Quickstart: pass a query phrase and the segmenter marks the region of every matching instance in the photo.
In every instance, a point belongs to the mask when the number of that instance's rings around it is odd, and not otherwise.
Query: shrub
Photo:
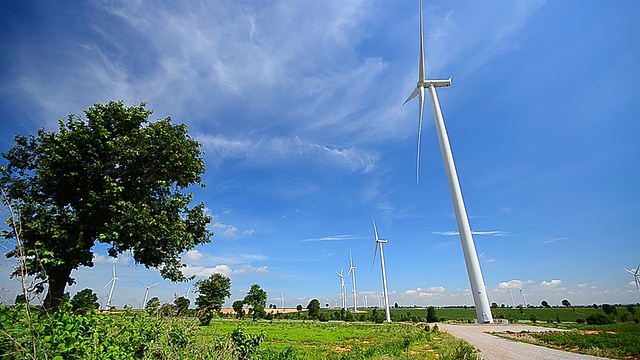
[[[611,319],[604,314],[600,313],[599,314],[595,314],[589,315],[586,319],[586,323],[589,325],[604,325],[613,323]]]

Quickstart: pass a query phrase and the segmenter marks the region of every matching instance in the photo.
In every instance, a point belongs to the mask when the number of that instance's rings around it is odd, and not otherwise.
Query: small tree
[[[236,318],[241,319],[244,317],[244,302],[241,300],[237,300],[233,302],[232,307],[234,311],[236,314]]]
[[[561,303],[562,303],[563,306],[567,307],[571,307],[571,302],[570,304],[569,300],[565,299],[563,299]]]
[[[195,303],[201,312],[207,312],[212,310],[219,311],[226,298],[231,296],[230,287],[231,289],[231,280],[227,277],[218,273],[216,273],[211,275],[208,279],[197,281],[195,285],[196,291],[200,295],[196,298]]]
[[[178,297],[174,300],[174,304],[176,311],[176,315],[181,316],[182,316],[186,315],[190,304],[190,300],[186,298],[181,296],[182,297]]]
[[[146,307],[147,311],[151,314],[154,314],[159,308],[161,304],[161,303],[158,297],[153,297],[147,302]]]
[[[93,290],[89,288],[85,288],[75,294],[71,301],[72,309],[74,312],[85,313],[90,310],[99,308],[98,296]]]
[[[435,307],[431,306],[427,308],[427,322],[436,322],[439,320],[437,316]]]
[[[603,303],[602,308],[605,314],[609,315],[617,311],[615,307],[609,304],[604,304]]]
[[[550,307],[549,303],[545,300],[544,299],[541,303],[541,306],[545,307],[543,308],[548,308]]]
[[[303,308],[304,307],[300,304],[299,303],[296,307],[296,310],[299,312],[301,312]]]
[[[308,314],[309,318],[313,319],[317,319],[319,315],[320,311],[320,303],[318,299],[312,299],[309,303],[307,307],[308,311]]]
[[[263,318],[266,313],[264,310],[266,305],[267,295],[266,291],[261,288],[259,284],[253,284],[245,297],[244,296],[243,302],[250,307],[249,312],[252,316],[254,321],[258,318]]]

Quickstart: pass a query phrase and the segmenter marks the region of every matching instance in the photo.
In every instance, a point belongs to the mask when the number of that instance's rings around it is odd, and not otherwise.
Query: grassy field
[[[301,321],[260,321],[216,320],[206,327],[201,327],[198,336],[202,341],[209,342],[229,336],[234,330],[240,328],[243,333],[253,336],[262,334],[264,336],[257,358],[264,359],[430,359],[459,359],[461,354],[472,355],[474,352],[471,347],[447,334],[432,330],[425,331],[426,324],[385,324]]]

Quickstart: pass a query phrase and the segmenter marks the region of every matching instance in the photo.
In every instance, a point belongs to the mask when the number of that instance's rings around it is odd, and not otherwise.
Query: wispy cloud
[[[312,238],[301,240],[299,241],[302,242],[312,242],[333,241],[349,241],[353,240],[362,239],[362,238],[352,234],[344,234],[342,235],[336,235],[328,236],[317,238]]]
[[[202,134],[195,137],[205,145],[205,149],[211,160],[223,161],[230,159],[240,159],[246,164],[253,166],[262,166],[285,165],[300,161],[317,163],[326,167],[342,168],[350,172],[360,171],[367,173],[373,170],[379,162],[378,155],[352,147],[344,148],[322,145],[294,136],[288,138],[278,137],[263,137],[259,139],[239,138],[230,139],[220,135],[206,135]]]
[[[546,244],[549,243],[554,243],[565,240],[568,238],[566,237],[559,237],[548,240],[545,240],[540,243]]]

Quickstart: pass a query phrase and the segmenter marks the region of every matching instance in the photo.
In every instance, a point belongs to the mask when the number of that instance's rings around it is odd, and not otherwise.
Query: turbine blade
[[[416,182],[419,183],[420,163],[421,138],[423,116],[424,104],[424,100],[425,96],[423,87],[419,87],[420,98],[419,107],[419,119],[418,128],[417,145],[416,168]]]
[[[373,272],[373,269],[375,265],[375,261],[377,256],[378,243],[376,241],[375,245],[373,259],[372,258],[371,272]]]
[[[403,104],[404,105],[418,95],[420,90],[419,91],[420,87],[421,86],[417,86],[410,95],[405,101]]]
[[[635,275],[636,273],[632,270],[625,268],[623,268],[624,270],[631,274]]]
[[[640,265],[639,265],[636,270],[634,275],[639,275],[640,273]]]
[[[379,239],[377,228],[375,221],[375,219],[373,219],[373,223],[375,238],[377,242]]]

